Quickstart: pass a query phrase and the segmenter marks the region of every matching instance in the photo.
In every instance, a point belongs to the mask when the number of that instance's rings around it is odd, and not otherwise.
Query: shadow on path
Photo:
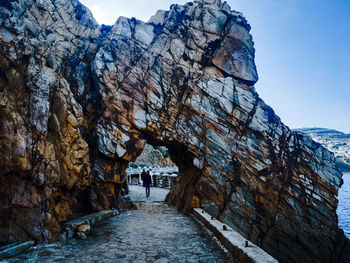
[[[169,190],[157,188],[151,188],[151,194],[150,198],[146,198],[144,188],[140,186],[130,186],[130,196],[133,201],[140,202],[138,207],[141,209],[127,211],[115,217],[106,220],[96,228],[93,228],[90,234],[86,240],[69,240],[67,245],[58,244],[48,245],[44,245],[36,247],[26,254],[21,255],[4,262],[122,262],[120,263],[129,262],[135,263],[148,262],[162,263],[175,262],[201,262],[205,263],[224,262],[230,262],[230,260],[224,256],[218,246],[206,236],[199,226],[191,217],[181,214],[173,208],[159,202],[164,201],[165,197]]]

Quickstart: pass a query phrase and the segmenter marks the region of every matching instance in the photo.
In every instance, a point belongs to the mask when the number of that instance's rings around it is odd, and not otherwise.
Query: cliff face
[[[141,166],[145,165],[149,167],[152,166],[158,166],[163,167],[168,166],[172,166],[176,165],[171,161],[168,151],[166,147],[154,147],[148,144],[147,143],[144,147],[142,152],[137,158],[133,164],[140,167]]]
[[[1,243],[32,238],[36,240],[53,239],[60,229],[59,223],[67,219],[72,212],[78,210],[80,194],[92,181],[91,163],[87,141],[88,135],[84,136],[89,128],[89,102],[85,100],[91,90],[88,66],[84,61],[91,61],[97,49],[96,44],[100,29],[88,10],[76,1],[1,1],[0,8],[0,84],[0,153],[1,180],[0,191],[1,201],[0,230],[0,239]]]
[[[304,133],[312,137],[312,139],[321,144],[329,150],[334,153],[337,161],[338,168],[343,172],[350,172],[350,134],[346,134],[342,132],[330,129],[322,128],[303,128],[297,129],[295,131]]]
[[[348,241],[338,227],[336,211],[338,190],[342,183],[341,174],[336,168],[334,156],[327,150],[307,137],[290,131],[259,97],[253,86],[258,79],[254,61],[254,50],[249,26],[242,14],[230,10],[229,6],[219,0],[197,0],[184,6],[172,5],[169,11],[160,11],[147,23],[122,17],[111,27],[99,26],[85,7],[75,0],[27,0],[9,1],[0,2],[0,210],[0,242],[5,243],[30,239],[41,241],[55,239],[60,230],[60,224],[75,213],[93,211],[118,207],[121,186],[125,181],[125,167],[141,153],[146,142],[155,146],[166,146],[172,159],[180,169],[178,182],[167,198],[167,202],[184,212],[190,212],[191,208],[200,206],[209,213],[238,231],[282,262],[346,262],[348,253]]]

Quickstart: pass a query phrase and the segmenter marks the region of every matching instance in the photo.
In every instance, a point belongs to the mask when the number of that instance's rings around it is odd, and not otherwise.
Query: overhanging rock
[[[60,231],[60,223],[66,221],[73,213],[97,211],[118,207],[127,164],[137,158],[146,143],[168,147],[172,159],[179,168],[179,179],[166,201],[186,213],[195,207],[200,207],[262,248],[281,262],[348,262],[349,244],[342,231],[338,228],[336,195],[342,183],[341,174],[336,167],[334,155],[307,137],[290,131],[259,97],[253,86],[258,79],[254,58],[254,49],[249,25],[242,14],[231,10],[227,4],[217,0],[199,0],[182,5],[172,5],[169,11],[159,11],[148,23],[122,17],[111,27],[98,25],[89,11],[76,0],[44,1],[19,0],[0,2],[0,174],[1,186],[0,242],[55,239]]]

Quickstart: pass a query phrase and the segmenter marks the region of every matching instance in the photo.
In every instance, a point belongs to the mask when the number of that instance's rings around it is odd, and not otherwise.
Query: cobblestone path
[[[164,204],[144,203],[139,210],[126,211],[118,216],[105,220],[99,227],[94,227],[86,240],[69,240],[67,245],[56,244],[41,246],[28,253],[9,260],[4,262],[122,262],[131,262],[135,263],[152,262],[158,263],[179,262],[201,262],[205,263],[224,262],[230,262],[230,260],[223,255],[217,245],[207,237],[193,219],[178,212],[174,209]],[[155,193],[156,189],[152,188],[151,193]],[[134,192],[131,196],[138,194]],[[164,192],[162,188],[159,192]]]

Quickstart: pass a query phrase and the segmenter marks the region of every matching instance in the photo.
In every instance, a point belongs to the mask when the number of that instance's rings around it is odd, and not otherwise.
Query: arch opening
[[[126,182],[123,187],[124,189],[126,184],[141,184],[142,182],[141,176],[138,174],[134,177],[128,174],[128,169],[140,169],[141,172],[144,167],[147,169],[155,169],[156,174],[152,179],[152,185],[157,187],[170,189],[169,193],[164,201],[168,204],[176,207],[180,211],[186,213],[190,213],[193,207],[199,207],[199,200],[196,200],[196,187],[201,176],[201,170],[194,165],[195,156],[187,146],[180,142],[174,140],[166,141],[157,140],[151,134],[143,134],[145,143],[143,147],[142,151],[135,151],[135,155],[132,161],[129,162],[125,170],[126,178]],[[159,183],[157,176],[161,167],[166,168],[162,171],[167,174],[167,168],[169,172],[176,173],[176,179],[169,178],[169,183]],[[160,160],[156,160],[157,156],[161,157]],[[148,153],[154,156],[147,156]]]

